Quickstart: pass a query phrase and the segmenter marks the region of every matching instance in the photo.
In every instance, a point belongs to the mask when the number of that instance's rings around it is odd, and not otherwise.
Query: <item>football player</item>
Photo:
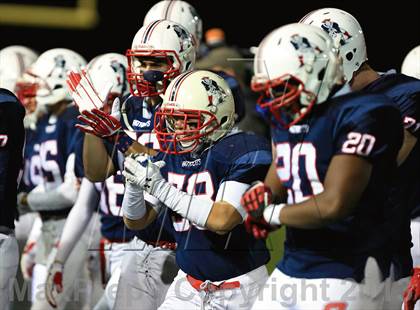
[[[33,63],[34,63],[38,56],[38,53],[34,50],[28,47],[19,45],[11,45],[0,50],[0,87],[7,89],[15,94],[15,89],[17,81],[21,78],[27,68]]]
[[[420,299],[420,283],[419,279],[420,269],[418,266],[420,266],[420,226],[419,221],[420,217],[420,198],[417,191],[417,196],[415,196],[413,202],[415,206],[411,213],[411,233],[413,245],[411,249],[411,257],[412,255],[414,269],[410,284],[405,293],[405,303],[406,309],[420,309],[420,305],[416,304],[417,300]],[[415,78],[420,79],[420,46],[417,46],[410,51],[406,56],[403,61],[401,69],[401,73]],[[417,142],[415,149],[417,152],[417,159],[419,146]],[[420,185],[417,181],[417,190],[420,186]]]
[[[384,279],[388,277],[392,250],[388,246],[392,236],[392,227],[403,215],[392,214],[392,206],[387,203],[387,195],[392,183],[392,177],[397,168],[396,157],[402,142],[403,132],[401,116],[398,110],[388,97],[380,94],[357,93],[331,98],[344,83],[340,56],[332,39],[318,27],[296,23],[281,27],[268,34],[260,44],[254,60],[255,75],[252,84],[253,90],[261,94],[258,102],[262,108],[269,110],[272,116],[272,128],[273,162],[263,184],[259,182],[245,193],[241,202],[249,214],[246,223],[249,231],[257,237],[264,237],[275,227],[286,226],[286,236],[284,256],[271,275],[261,298],[254,304],[254,309],[381,309],[384,296]],[[292,292],[286,296],[284,285],[292,287]],[[371,274],[365,276],[365,270]],[[311,287],[310,293],[305,289]]]
[[[420,81],[406,75],[400,74],[393,70],[383,73],[377,72],[369,66],[367,54],[367,50],[362,28],[354,16],[342,10],[333,8],[325,8],[311,12],[304,17],[301,22],[319,27],[329,34],[338,48],[343,61],[343,66],[347,83],[352,91],[381,92],[390,98],[400,110],[404,121],[404,140],[397,159],[399,170],[395,180],[396,186],[389,195],[395,206],[395,212],[406,215],[402,222],[394,226],[395,245],[395,256],[393,260],[393,271],[389,280],[388,292],[384,309],[391,309],[400,308],[402,301],[402,293],[408,282],[412,267],[412,261],[410,253],[411,241],[409,223],[414,206],[420,203],[416,184],[419,179],[420,163],[417,142],[420,131]]]
[[[74,125],[78,111],[71,103],[72,99],[65,85],[67,73],[71,68],[80,68],[87,64],[81,55],[71,50],[62,48],[55,48],[41,54],[33,65],[27,70],[27,74],[33,76],[33,87],[36,91],[35,99],[38,105],[46,106],[47,113],[37,121],[39,152],[41,167],[42,183],[29,192],[27,196],[22,197],[22,204],[27,204],[31,210],[39,213],[42,220],[42,229],[37,248],[36,259],[36,264],[34,268],[32,285],[33,309],[47,309],[52,308],[45,299],[43,292],[49,255],[57,239],[60,235],[66,218],[77,197],[79,183],[74,173],[74,154],[70,153],[72,140],[75,132]],[[87,255],[80,255],[87,246],[84,242],[79,242],[79,250],[69,261],[68,268],[73,271],[64,280],[69,281],[63,298],[57,306],[63,308],[69,295],[72,291],[74,281],[84,279],[81,275]]]
[[[75,150],[76,160],[75,167],[77,177],[82,178],[79,195],[75,204],[68,216],[57,249],[53,262],[49,268],[46,286],[46,295],[49,302],[52,306],[56,306],[56,295],[61,293],[63,286],[64,266],[72,251],[88,225],[97,209],[101,217],[101,233],[102,237],[100,251],[100,269],[103,284],[107,286],[101,299],[95,307],[113,309],[116,293],[111,291],[118,283],[122,260],[127,244],[134,236],[135,232],[124,229],[124,225],[120,210],[124,188],[122,175],[118,172],[102,183],[93,183],[84,177],[82,158],[83,142],[83,133],[79,131],[80,135],[77,140]],[[115,53],[108,53],[96,57],[90,61],[86,69],[86,77],[95,89],[105,89],[100,100],[105,103],[103,108],[105,111],[110,109],[116,97],[121,100],[129,94],[129,86],[126,78],[127,60],[124,55]],[[113,85],[110,89],[108,85]]]
[[[19,261],[19,256],[18,245],[14,233],[14,221],[17,217],[16,201],[17,197],[17,189],[20,179],[19,175],[20,171],[23,166],[23,152],[25,137],[23,122],[25,111],[23,107],[15,95],[7,89],[0,88],[0,276],[0,309],[10,310],[10,302],[13,295],[12,289]]]
[[[220,308],[241,307],[248,309],[256,298],[259,290],[268,277],[265,265],[270,257],[265,244],[246,234],[242,222],[245,214],[239,203],[242,194],[249,186],[252,180],[265,174],[271,161],[269,146],[266,140],[253,134],[232,131],[235,121],[233,95],[224,79],[211,71],[190,71],[179,76],[172,81],[165,93],[163,104],[156,113],[154,129],[162,151],[153,157],[137,155],[126,158],[124,174],[128,181],[127,186],[130,190],[123,198],[124,221],[130,229],[143,229],[161,213],[168,213],[177,242],[176,259],[181,269],[171,286],[160,309],[201,309],[208,306]]]
[[[93,181],[100,181],[122,169],[123,158],[131,153],[150,152],[160,147],[153,131],[155,109],[161,104],[161,97],[170,81],[179,74],[193,68],[196,53],[193,37],[179,24],[165,20],[159,20],[141,27],[134,37],[131,49],[127,50],[128,67],[127,74],[131,96],[121,103],[115,101],[112,109],[113,113],[109,115],[95,109],[82,111],[84,126],[78,126],[87,133],[84,140],[84,168],[86,177]],[[159,219],[146,229],[138,232],[130,245],[130,250],[124,258],[115,305],[116,308],[137,308],[139,303],[146,309],[155,309],[161,304],[168,288],[178,270],[175,260],[174,255],[175,241],[171,235],[162,228],[162,221]],[[126,187],[125,194],[130,190]]]
[[[186,1],[178,0],[175,1],[171,0],[164,0],[156,3],[152,6],[146,14],[143,21],[143,26],[152,23],[153,21],[165,19],[170,21],[175,22],[181,25],[193,36],[195,43],[196,47],[198,48],[202,39],[202,32],[203,25],[202,20],[193,6]]]
[[[18,98],[25,107],[26,113],[24,120],[25,130],[24,172],[18,193],[32,189],[34,184],[28,179],[31,177],[29,173],[29,163],[33,154],[33,126],[29,130],[29,120],[34,118],[29,116],[33,112],[34,106],[32,105],[27,106],[18,93],[17,86],[25,71],[38,57],[38,53],[34,50],[28,47],[19,45],[11,45],[0,50],[0,87],[5,88],[16,94]],[[28,213],[26,214],[20,214],[19,220],[15,222],[15,234],[17,241],[26,242],[33,223],[37,214],[33,213]],[[37,178],[34,174],[33,178]]]

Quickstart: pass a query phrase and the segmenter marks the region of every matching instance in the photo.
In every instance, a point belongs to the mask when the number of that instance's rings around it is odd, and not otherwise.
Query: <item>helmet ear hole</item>
[[[321,69],[318,73],[318,80],[321,81],[324,79],[325,74],[326,70],[325,67]]]
[[[190,68],[191,66],[191,61],[190,61],[186,63],[186,68],[185,66],[187,72]]]
[[[348,52],[345,56],[348,61],[351,61],[353,58],[353,54],[354,56],[353,52]]]
[[[225,116],[221,118],[220,125],[222,125],[228,121],[228,117],[226,116]]]

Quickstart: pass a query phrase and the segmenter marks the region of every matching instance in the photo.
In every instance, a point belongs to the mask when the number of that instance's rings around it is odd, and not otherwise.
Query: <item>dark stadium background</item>
[[[203,21],[204,30],[213,27],[221,27],[226,31],[228,42],[242,48],[258,45],[261,39],[271,30],[284,24],[297,21],[311,10],[323,7],[337,7],[352,13],[359,21],[364,29],[368,47],[368,56],[373,67],[378,70],[384,70],[393,67],[399,69],[403,58],[410,49],[420,44],[420,2],[407,0],[399,1],[308,1],[290,0],[274,1],[194,0],[188,1],[196,8]],[[132,38],[142,24],[145,13],[157,1],[117,0],[0,0],[0,48],[12,44],[23,44],[34,48],[40,52],[56,47],[67,47],[76,50],[88,59],[105,52],[124,52],[131,44]],[[98,17],[96,26],[84,29],[56,28],[30,25],[26,26],[3,24],[1,14],[1,6],[3,4],[14,4],[18,7],[27,4],[43,7],[51,6],[71,8],[81,3],[97,7]],[[32,11],[21,13],[17,10],[15,20],[29,20],[38,12]],[[52,15],[59,16],[58,14],[51,14],[43,19],[50,20]],[[77,26],[77,18],[73,23]]]
[[[334,7],[343,9],[353,14],[362,25],[367,42],[369,62],[375,70],[381,71],[393,68],[399,70],[404,57],[414,47],[420,44],[420,1],[360,1],[300,1],[296,0],[276,1],[188,0],[197,10],[203,21],[203,30],[213,27],[219,27],[225,30],[228,43],[245,50],[252,46],[257,46],[261,39],[270,31],[282,25],[297,21],[307,13],[315,9],[325,7]],[[9,45],[19,44],[33,48],[40,53],[51,48],[62,47],[73,49],[83,55],[88,61],[96,55],[108,52],[124,53],[130,46],[134,35],[141,26],[146,12],[157,1],[117,0],[0,0],[0,49]],[[270,271],[282,255],[283,229],[271,236],[267,243],[272,250],[272,259],[268,266]],[[76,9],[81,6],[89,9],[90,18],[86,19],[66,16],[63,11]],[[29,305],[27,301],[15,302],[15,309],[28,309]],[[22,281],[20,274],[17,278]]]

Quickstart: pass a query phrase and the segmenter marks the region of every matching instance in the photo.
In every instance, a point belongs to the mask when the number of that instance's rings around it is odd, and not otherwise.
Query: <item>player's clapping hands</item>
[[[153,195],[161,183],[166,183],[166,181],[161,175],[160,170],[166,163],[163,161],[152,162],[149,156],[144,154],[134,154],[127,157],[124,162],[124,169],[123,174],[128,182],[135,184],[143,189],[150,194]]]
[[[81,114],[78,118],[83,124],[77,124],[76,127],[85,132],[96,135],[101,138],[105,138],[113,136],[121,129],[119,108],[120,102],[117,97],[113,103],[111,116],[101,110],[105,106],[108,95],[113,85],[110,83],[99,92],[95,89],[86,72],[71,71],[66,81],[73,99]]]

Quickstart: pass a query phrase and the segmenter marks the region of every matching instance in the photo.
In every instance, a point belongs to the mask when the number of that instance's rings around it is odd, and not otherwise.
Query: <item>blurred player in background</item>
[[[75,165],[77,177],[82,178],[78,199],[68,216],[53,262],[49,269],[46,287],[46,295],[51,305],[56,305],[56,295],[60,293],[63,285],[62,281],[65,264],[76,244],[86,230],[88,224],[95,212],[99,212],[101,219],[101,232],[102,238],[100,247],[94,247],[100,251],[100,266],[96,271],[101,273],[101,283],[106,286],[103,296],[93,309],[113,309],[115,300],[116,288],[120,276],[121,264],[128,243],[135,236],[135,232],[125,229],[120,208],[124,191],[123,177],[119,171],[102,183],[93,183],[84,177],[82,153],[83,147],[83,133],[78,130],[78,137],[75,149],[76,157]],[[109,113],[113,102],[117,97],[122,101],[129,93],[129,86],[126,78],[127,60],[124,55],[115,53],[108,53],[96,57],[89,63],[86,69],[86,82],[90,82],[95,89],[100,90],[100,100],[104,103],[103,110]]]
[[[43,293],[46,276],[46,268],[49,263],[48,257],[62,231],[65,219],[76,199],[79,185],[74,173],[74,155],[70,152],[75,130],[74,125],[78,112],[71,103],[72,99],[66,87],[67,72],[72,68],[80,68],[87,63],[79,54],[69,49],[57,48],[42,53],[34,64],[25,72],[32,77],[32,86],[35,91],[36,105],[45,106],[47,113],[37,121],[37,129],[38,133],[36,139],[39,144],[39,152],[42,182],[21,199],[21,204],[26,205],[33,211],[39,212],[42,222],[42,229],[36,252],[36,264],[34,268],[32,284],[32,291],[33,309],[46,309],[50,308]],[[66,300],[74,289],[73,284],[76,279],[83,280],[82,274],[85,270],[86,255],[79,254],[87,252],[82,250],[88,246],[81,241],[79,253],[74,254],[69,267],[72,271],[63,281],[69,281],[65,296],[57,306],[61,309],[65,306]],[[83,282],[78,282],[76,287],[81,287]],[[78,289],[77,293],[81,293]]]
[[[17,195],[17,188],[19,184],[20,178],[19,174],[23,166],[23,152],[25,137],[23,122],[25,111],[23,107],[15,95],[7,89],[0,88],[0,301],[0,309],[10,310],[10,302],[13,295],[13,285],[19,261],[19,254],[18,245],[14,233],[14,222],[17,217],[16,201]]]
[[[420,280],[419,276],[420,272],[420,216],[420,196],[419,192],[420,184],[417,179],[416,186],[416,194],[413,200],[415,206],[411,214],[411,233],[413,245],[411,249],[411,253],[413,260],[413,267],[414,265],[413,275],[404,295],[406,309],[420,309],[420,305],[415,303],[420,299]],[[420,46],[417,46],[410,51],[406,56],[403,61],[401,69],[401,73],[415,78],[420,80]],[[416,152],[413,152],[417,158],[420,156],[419,150],[420,146],[417,142],[415,149]]]

